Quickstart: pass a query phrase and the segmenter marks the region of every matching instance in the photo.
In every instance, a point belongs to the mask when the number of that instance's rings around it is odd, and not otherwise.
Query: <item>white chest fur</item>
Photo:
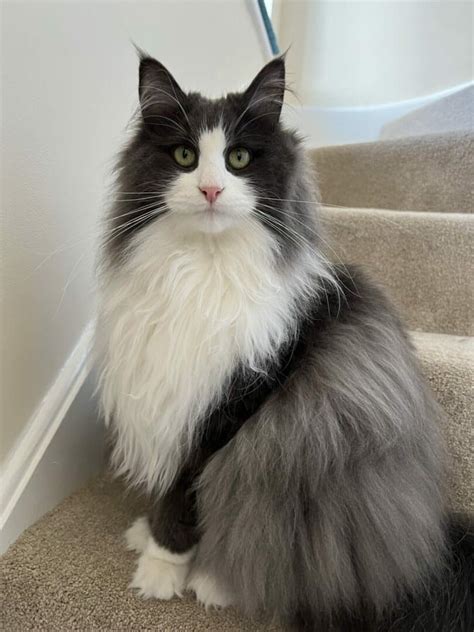
[[[176,236],[172,224],[163,219],[158,227],[151,225],[139,234],[133,254],[121,268],[109,273],[102,292],[98,331],[98,350],[100,355],[102,404],[107,418],[112,421],[116,436],[114,458],[117,469],[134,483],[166,489],[172,481],[183,457],[190,448],[196,424],[210,406],[221,396],[227,379],[239,362],[258,369],[288,336],[293,320],[296,289],[278,273],[274,264],[273,241],[266,230],[256,222],[217,236],[203,234],[185,238]]]

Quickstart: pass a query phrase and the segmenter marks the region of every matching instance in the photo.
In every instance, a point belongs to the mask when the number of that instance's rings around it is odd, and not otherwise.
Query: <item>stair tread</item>
[[[136,561],[136,554],[126,550],[123,535],[125,530],[137,516],[144,512],[144,503],[125,493],[121,485],[105,475],[71,496],[22,535],[0,561],[3,603],[7,604],[2,615],[3,630],[41,629],[56,632],[76,630],[154,630],[168,632],[226,631],[231,632],[279,632],[278,627],[245,619],[234,609],[206,612],[191,596],[165,601],[141,599],[128,588]]]
[[[325,239],[328,243],[328,256],[334,260],[363,265],[388,291],[410,329],[448,334],[469,335],[474,334],[472,273],[474,248],[474,215],[458,213],[439,213],[400,211],[323,206],[321,210],[321,221],[326,232]]]
[[[418,211],[455,212],[474,212],[474,200],[472,180],[474,169],[474,134],[472,130],[413,136],[392,140],[382,140],[374,142],[319,148],[309,153],[314,165],[323,202],[358,207],[376,207],[388,209],[404,209]]]

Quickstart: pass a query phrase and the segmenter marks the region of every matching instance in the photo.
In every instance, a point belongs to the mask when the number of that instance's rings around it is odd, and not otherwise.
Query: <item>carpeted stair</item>
[[[425,374],[446,413],[445,430],[451,463],[449,484],[451,507],[474,512],[472,423],[474,411],[474,363],[472,282],[467,271],[472,270],[474,225],[472,183],[473,135],[458,132],[317,150],[312,153],[325,204],[322,215],[331,257],[365,265],[388,288],[412,332]],[[281,629],[268,622],[244,620],[234,609],[207,613],[189,596],[169,602],[143,601],[127,589],[136,556],[123,548],[123,532],[135,516],[143,512],[143,501],[125,494],[119,484],[104,476],[69,498],[24,533],[1,560],[3,606],[1,624],[4,630],[43,630],[52,631],[85,630],[230,631],[275,631]]]
[[[365,267],[387,288],[410,330],[426,376],[447,415],[444,429],[450,457],[449,491],[452,509],[474,513],[474,454],[473,431],[474,409],[474,274],[474,134],[470,132],[454,132],[314,150],[312,156],[323,198],[322,224],[326,231],[327,253],[332,260],[356,263]],[[432,200],[430,211],[426,206],[427,197]],[[351,199],[357,202],[350,207],[344,205]]]

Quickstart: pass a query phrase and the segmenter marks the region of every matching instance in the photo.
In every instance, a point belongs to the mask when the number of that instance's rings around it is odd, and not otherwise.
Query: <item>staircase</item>
[[[474,208],[472,178],[474,171],[474,135],[460,131],[316,150],[312,154],[322,193],[322,222],[330,245],[328,256],[365,265],[389,290],[412,333],[425,374],[446,413],[444,429],[450,456],[449,492],[452,509],[474,512],[472,421],[474,417],[474,388],[473,290]],[[234,609],[206,612],[187,596],[167,602],[141,600],[127,589],[136,558],[123,546],[123,532],[135,516],[144,511],[144,500],[125,494],[121,486],[106,475],[70,497],[25,532],[1,559],[4,630],[121,630],[267,632],[281,630],[270,622],[244,620]]]
[[[368,143],[317,149],[312,154],[324,205],[321,215],[328,245],[328,256],[335,260],[361,264],[387,288],[410,330],[426,376],[447,415],[444,429],[450,457],[450,499],[453,510],[474,512],[474,448],[472,440],[474,413],[474,179],[474,134],[466,130]]]

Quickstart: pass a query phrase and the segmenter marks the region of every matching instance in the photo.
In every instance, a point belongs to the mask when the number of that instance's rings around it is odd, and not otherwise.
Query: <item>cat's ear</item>
[[[285,64],[284,57],[281,56],[269,62],[258,74],[244,93],[244,97],[247,110],[255,120],[260,119],[262,123],[268,123],[274,126],[279,120],[283,103],[285,90]]]
[[[139,75],[139,93],[140,105],[144,121],[156,125],[160,125],[160,117],[162,117],[161,122],[165,121],[165,117],[181,112],[185,116],[184,104],[186,100],[186,96],[170,72],[159,62],[153,58],[146,56],[142,56],[140,60]]]

